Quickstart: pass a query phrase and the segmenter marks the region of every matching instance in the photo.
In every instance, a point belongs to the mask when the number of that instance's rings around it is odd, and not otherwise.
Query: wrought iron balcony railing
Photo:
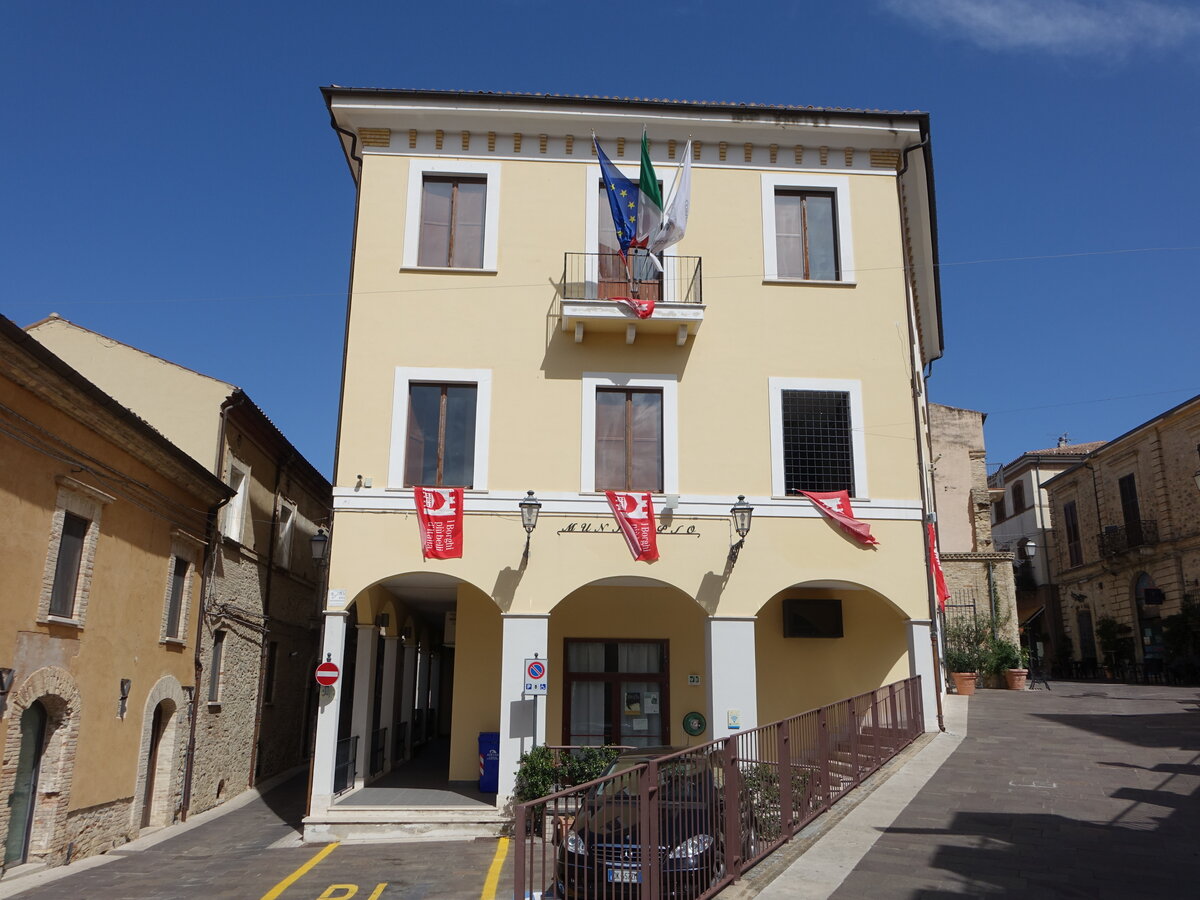
[[[1158,540],[1157,522],[1153,520],[1141,520],[1119,525],[1105,526],[1104,531],[1097,537],[1101,556],[1112,556],[1133,548],[1156,544]]]
[[[701,257],[663,255],[661,260],[662,272],[646,255],[631,250],[626,264],[617,253],[565,253],[562,298],[566,300],[594,301],[636,295],[641,299],[656,302],[702,304]]]

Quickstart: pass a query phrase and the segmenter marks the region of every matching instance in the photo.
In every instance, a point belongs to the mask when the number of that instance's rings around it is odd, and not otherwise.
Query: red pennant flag
[[[424,558],[447,559],[462,557],[463,528],[462,510],[463,488],[442,488],[414,487],[414,497]]]
[[[647,492],[641,493],[626,493],[606,491],[607,500],[621,530],[636,561],[656,561],[659,557],[657,549],[655,520],[651,494]]]
[[[951,596],[946,584],[937,546],[935,527],[933,523],[927,523],[927,529],[930,557],[930,564],[934,580],[939,609],[944,613],[946,600]]]
[[[815,492],[799,491],[806,497],[811,500],[820,512],[836,522],[848,534],[865,545],[875,545],[879,542],[872,536],[869,524],[855,518],[850,503],[848,491],[828,492]]]
[[[653,314],[655,307],[655,301],[651,299],[645,299],[626,297],[615,297],[614,300],[623,305],[635,314],[639,319],[647,319]]]

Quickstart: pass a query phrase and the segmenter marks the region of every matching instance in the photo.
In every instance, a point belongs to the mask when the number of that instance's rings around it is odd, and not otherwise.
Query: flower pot
[[[962,673],[954,672],[950,674],[953,680],[955,688],[955,692],[960,695],[969,696],[975,694],[977,673]]]
[[[1005,672],[1005,678],[1007,689],[1012,690],[1024,690],[1026,686],[1028,671],[1027,669],[1007,669]]]

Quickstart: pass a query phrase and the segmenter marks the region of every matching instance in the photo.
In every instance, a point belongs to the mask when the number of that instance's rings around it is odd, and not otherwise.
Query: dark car
[[[707,754],[675,756],[672,748],[661,747],[622,752],[603,776],[608,779],[584,795],[572,822],[558,835],[554,884],[542,896],[574,900],[597,898],[639,899],[645,879],[658,877],[663,898],[693,898],[702,894],[724,874],[722,843],[723,836],[720,773]],[[641,783],[645,771],[637,767],[666,755],[659,767],[655,807],[657,837],[652,848],[642,838]]]

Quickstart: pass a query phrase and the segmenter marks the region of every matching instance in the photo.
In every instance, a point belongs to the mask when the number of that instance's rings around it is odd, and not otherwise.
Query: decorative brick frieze
[[[391,129],[385,128],[361,128],[359,131],[359,138],[364,147],[379,147],[386,148],[390,147],[391,141]]]

